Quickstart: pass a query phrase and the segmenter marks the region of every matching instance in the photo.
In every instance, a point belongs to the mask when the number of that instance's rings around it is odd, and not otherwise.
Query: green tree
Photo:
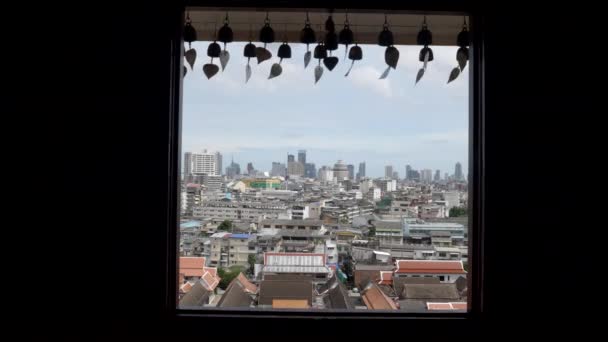
[[[228,269],[222,268],[218,268],[218,275],[221,279],[219,284],[218,287],[225,290],[233,279],[237,277],[244,269],[244,267],[240,266],[233,266]]]
[[[454,217],[465,216],[467,215],[467,211],[466,208],[460,207],[452,207],[449,212],[449,217]]]
[[[372,226],[372,227],[369,228],[368,235],[370,237],[374,237],[376,232],[376,228]]]
[[[220,231],[227,231],[231,230],[233,226],[232,221],[228,220],[224,220],[218,227],[217,230]]]
[[[254,274],[256,259],[257,259],[255,254],[249,254],[248,259],[249,269],[248,271],[250,275],[252,275]]]

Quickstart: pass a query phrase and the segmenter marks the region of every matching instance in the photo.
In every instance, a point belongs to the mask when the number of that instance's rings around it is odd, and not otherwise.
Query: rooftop
[[[466,274],[466,271],[464,270],[462,261],[449,261],[427,260],[396,260],[396,266],[397,270],[394,272],[397,274],[401,273],[434,274]]]

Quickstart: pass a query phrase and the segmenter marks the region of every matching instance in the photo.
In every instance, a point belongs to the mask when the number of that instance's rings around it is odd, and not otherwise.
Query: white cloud
[[[369,66],[359,66],[358,68],[356,64],[348,77],[355,86],[373,91],[385,97],[389,98],[393,96],[393,92],[390,79],[391,75],[389,74],[389,78],[381,80],[379,77],[382,72],[375,67]],[[394,74],[394,70],[390,71]]]

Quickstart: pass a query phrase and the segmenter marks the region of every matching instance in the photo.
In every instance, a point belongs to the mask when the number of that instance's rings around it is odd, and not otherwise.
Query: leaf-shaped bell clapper
[[[378,40],[378,44],[381,46],[389,46],[394,45],[394,41],[393,34],[389,29],[387,22],[385,22],[385,23],[382,30],[379,34]]]
[[[457,78],[460,73],[460,71],[459,67],[455,67],[451,72],[449,76],[449,78],[447,82],[448,83],[452,82],[453,80]]]
[[[461,70],[462,71],[466,65],[469,58],[469,52],[467,47],[460,47],[457,52],[457,56],[456,56],[459,66]]]
[[[350,29],[348,21],[346,21],[343,29],[339,32],[338,39],[339,44],[341,44],[345,45],[345,57],[346,59],[346,54],[348,50],[348,46],[354,43],[354,35],[352,30]]]
[[[291,49],[287,42],[284,42],[279,48],[278,52],[277,54],[280,59],[279,63],[274,63],[271,68],[270,72],[269,79],[279,76],[282,72],[281,61],[282,63],[283,58],[291,58]]]
[[[315,77],[315,85],[321,77],[323,73],[323,68],[320,64],[321,64],[321,60],[327,58],[327,50],[325,46],[321,43],[319,43],[315,48],[313,53],[314,57],[315,58],[319,60],[319,66],[315,67],[314,73]]]
[[[385,79],[388,75],[390,71],[391,68],[396,69],[397,64],[399,57],[399,52],[394,46],[390,46],[386,48],[385,53],[385,63],[388,65],[386,69],[379,78],[380,79]]]
[[[221,48],[219,44],[216,42],[212,42],[208,47],[207,51],[207,55],[212,58],[217,58],[219,57],[221,52]]]
[[[351,65],[348,70],[344,77],[348,76],[354,64],[354,62],[362,59],[362,48],[357,45],[356,45],[352,47],[351,48],[348,54],[348,59],[352,60]]]
[[[210,64],[205,64],[203,67],[203,71],[207,78],[209,79],[215,75],[219,71],[219,67],[217,65],[209,63]]]
[[[385,53],[385,60],[386,64],[394,69],[396,69],[397,63],[399,59],[399,53],[398,49],[393,46],[390,46],[386,48]]]
[[[184,55],[187,62],[191,67],[192,70],[196,59],[197,54],[195,49],[191,48],[192,49],[187,50]]]

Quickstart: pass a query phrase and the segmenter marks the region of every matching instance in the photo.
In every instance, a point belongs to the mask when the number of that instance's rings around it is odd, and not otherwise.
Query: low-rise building
[[[417,260],[397,260],[394,274],[394,278],[422,278],[426,277],[433,278],[438,278],[441,283],[455,283],[458,278],[462,277],[466,278],[466,272],[464,269],[462,261]]]
[[[255,244],[255,236],[248,234],[235,234],[224,232],[220,232],[212,235],[210,238],[211,249],[210,254],[210,265],[214,266],[222,267],[241,266],[249,267],[248,260],[250,254],[257,255],[257,248]]]

